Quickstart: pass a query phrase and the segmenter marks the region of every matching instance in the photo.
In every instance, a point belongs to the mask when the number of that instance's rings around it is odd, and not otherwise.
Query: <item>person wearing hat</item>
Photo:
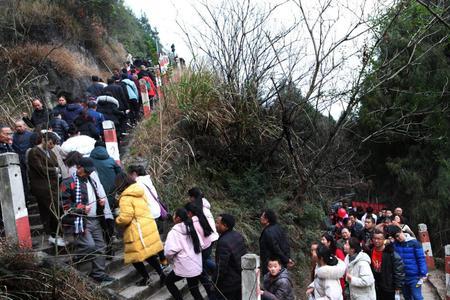
[[[77,249],[77,253],[84,258],[92,261],[92,269],[90,276],[99,283],[115,280],[108,276],[105,271],[105,253],[106,246],[103,234],[101,218],[106,218],[103,213],[98,213],[105,206],[106,198],[99,198],[97,183],[90,178],[90,174],[96,170],[93,161],[89,158],[82,157],[79,161],[77,165],[76,173],[62,181],[60,188],[64,211],[68,221],[64,222],[72,230],[75,237],[75,244]]]

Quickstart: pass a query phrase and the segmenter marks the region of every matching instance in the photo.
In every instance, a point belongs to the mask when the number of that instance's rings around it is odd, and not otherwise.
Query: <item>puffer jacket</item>
[[[97,112],[99,112],[103,114],[105,119],[108,120],[113,121],[116,127],[117,128],[120,124],[120,120],[122,120],[125,116],[124,112],[120,110],[119,111],[119,106],[118,102],[115,98],[108,96],[101,96],[97,98]]]
[[[124,228],[123,240],[125,244],[124,251],[124,261],[126,264],[130,263],[141,262],[151,256],[155,255],[161,251],[163,247],[157,228],[156,222],[147,216],[150,214],[145,197],[144,190],[137,184],[132,184],[121,193],[119,201],[120,213],[116,220],[117,225]]]
[[[371,268],[371,260],[369,256],[365,253],[361,251],[356,256],[352,261],[348,254],[345,259],[345,263],[348,267],[347,272],[353,277],[349,283],[350,293],[350,300],[376,300],[375,282],[373,274]]]
[[[313,294],[315,300],[342,300],[343,298],[341,285],[339,279],[345,274],[346,266],[344,262],[338,259],[337,265],[333,266],[326,265],[322,266],[316,266],[315,273],[315,278],[313,282],[308,287],[314,289]]]
[[[405,235],[406,239],[405,241],[400,243],[396,241],[394,244],[395,250],[403,260],[405,271],[405,280],[408,284],[416,281],[420,278],[427,276],[428,271],[425,258],[423,249],[420,243],[414,238]]]
[[[293,285],[286,269],[282,268],[280,272],[274,277],[269,273],[265,274],[263,284],[264,288],[264,292],[262,298],[262,299],[267,300],[293,300],[295,299],[293,291]]]
[[[66,109],[63,114],[62,118],[66,121],[69,126],[73,124],[74,120],[80,115],[83,110],[82,106],[80,104],[76,103],[72,103],[67,105]]]
[[[117,164],[114,159],[110,157],[105,147],[99,146],[90,152],[90,157],[94,164],[99,176],[102,185],[106,193],[109,203],[111,207],[115,207],[115,200],[114,193],[115,185],[114,183],[116,175],[120,173],[122,169]]]
[[[195,254],[193,243],[184,223],[179,223],[174,225],[168,234],[165,242],[164,249],[165,256],[167,257],[173,266],[173,270],[176,275],[181,277],[188,278],[196,277],[202,273],[202,257],[201,252]],[[203,240],[199,239],[201,248]]]

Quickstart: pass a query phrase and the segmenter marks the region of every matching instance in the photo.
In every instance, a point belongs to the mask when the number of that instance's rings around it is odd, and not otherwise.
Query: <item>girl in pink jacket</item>
[[[200,276],[202,272],[202,257],[201,253],[203,245],[203,241],[198,236],[191,219],[189,219],[187,212],[183,207],[176,210],[173,219],[175,224],[168,234],[164,248],[165,255],[172,264],[173,270],[166,278],[166,285],[169,291],[175,300],[182,300],[183,298],[181,293],[174,283],[186,277],[190,292],[195,300],[199,300],[203,299],[198,286]]]

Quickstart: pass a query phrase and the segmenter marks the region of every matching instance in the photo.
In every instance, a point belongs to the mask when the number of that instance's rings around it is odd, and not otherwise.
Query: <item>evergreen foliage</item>
[[[440,253],[443,244],[449,240],[450,221],[447,214],[450,210],[449,182],[449,141],[450,129],[449,108],[450,93],[448,84],[450,77],[450,44],[448,28],[432,16],[423,6],[416,2],[402,3],[405,7],[402,14],[388,31],[378,49],[376,57],[372,61],[372,69],[377,71],[370,74],[365,82],[367,86],[381,85],[375,91],[364,95],[361,100],[361,105],[358,116],[358,130],[363,137],[375,133],[364,146],[361,152],[365,155],[370,152],[369,158],[363,166],[363,171],[367,177],[372,178],[376,184],[375,192],[372,196],[383,202],[402,207],[408,212],[411,224],[426,223]],[[448,11],[448,2],[439,2],[437,13]],[[389,80],[384,81],[403,66],[408,64],[408,60],[413,62]],[[394,63],[385,68],[386,62],[397,57]],[[380,24],[387,22],[388,18],[379,20]]]

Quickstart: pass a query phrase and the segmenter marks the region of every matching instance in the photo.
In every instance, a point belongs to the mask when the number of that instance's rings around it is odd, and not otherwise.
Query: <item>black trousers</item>
[[[394,300],[395,298],[395,292],[390,292],[382,291],[381,289],[377,288],[376,291],[376,296],[377,300]]]
[[[158,259],[156,255],[155,255],[146,259],[146,262],[150,264],[156,271],[159,275],[162,274],[162,270]],[[149,277],[149,275],[145,266],[143,262],[139,262],[137,263],[133,263],[133,265],[135,268],[144,279],[148,279]]]
[[[181,293],[175,284],[178,281],[183,279],[183,277],[178,276],[172,271],[167,277],[165,282],[168,290],[174,298],[176,300],[182,300],[183,298],[182,294]],[[188,287],[190,291],[191,294],[195,300],[203,300],[203,298],[199,290],[199,276],[191,278],[186,278],[187,280]]]
[[[206,291],[208,296],[209,300],[211,300],[215,298],[213,293],[214,289],[213,284],[211,280],[208,275],[206,267],[207,267],[207,261],[210,257],[212,252],[213,245],[210,246],[202,251],[202,262],[203,270],[199,278],[199,279]]]
[[[216,299],[219,300],[241,300],[242,298],[241,294],[241,290],[235,290],[237,291],[229,292],[225,292],[219,293],[221,292],[216,291]]]
[[[43,190],[41,191],[33,191],[33,194],[37,200],[40,216],[41,221],[47,234],[55,237],[58,230],[59,223],[57,215],[58,213],[58,206],[57,208],[58,203],[57,194],[50,195],[51,191],[47,190]],[[63,211],[62,207],[59,207],[59,214],[62,215]],[[62,231],[60,229],[58,234],[62,235]]]

